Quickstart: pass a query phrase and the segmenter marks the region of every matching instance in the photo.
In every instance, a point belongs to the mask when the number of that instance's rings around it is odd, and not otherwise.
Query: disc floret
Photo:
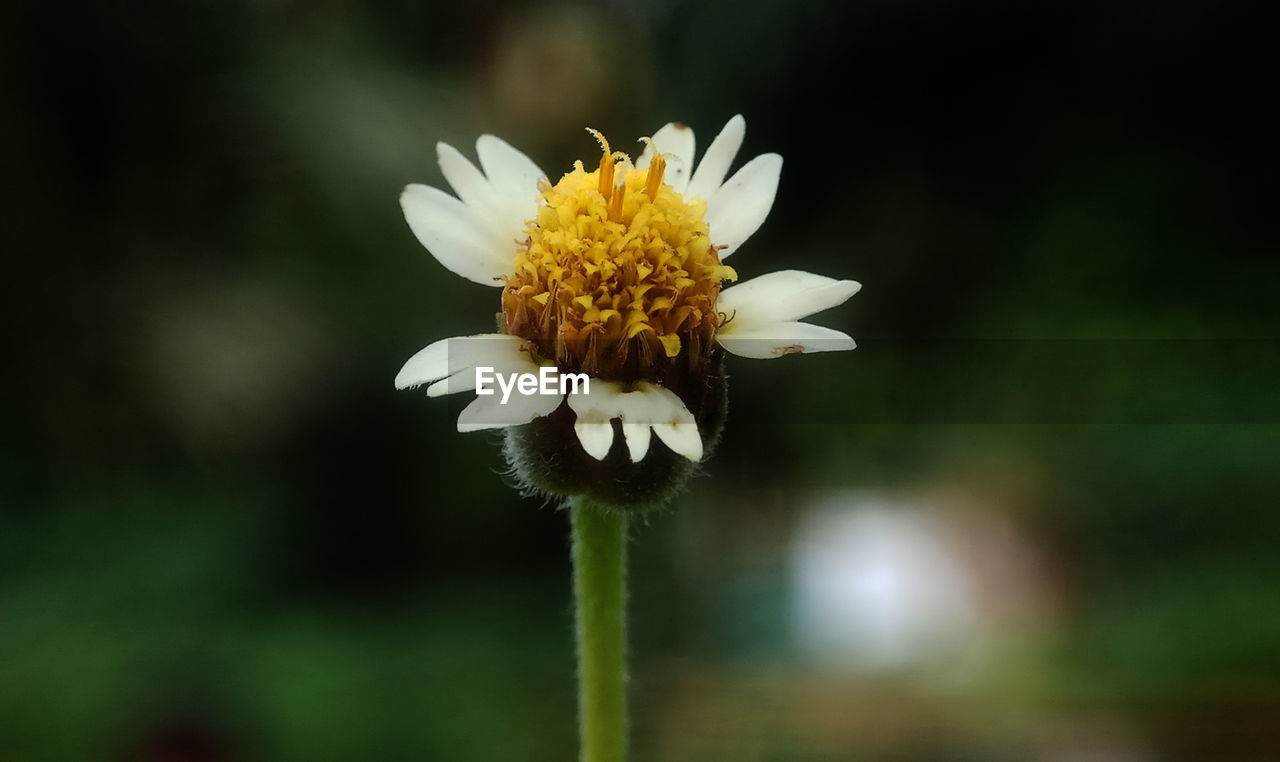
[[[665,369],[684,357],[693,365],[705,359],[719,321],[715,303],[723,280],[737,280],[733,269],[722,264],[708,230],[705,201],[684,198],[663,180],[667,161],[656,150],[647,170],[636,170],[625,153],[613,152],[600,132],[591,131],[601,143],[602,155],[596,170],[587,172],[580,161],[554,185],[543,185],[535,218],[528,223],[502,297],[505,332],[531,340],[542,357],[564,369],[581,370],[607,379],[630,381],[661,378]]]

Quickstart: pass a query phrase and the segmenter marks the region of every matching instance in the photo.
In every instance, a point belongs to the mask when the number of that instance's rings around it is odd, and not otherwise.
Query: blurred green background
[[[738,3],[725,0],[571,3],[174,2],[19,4],[0,9],[4,251],[0,451],[0,761],[571,760],[576,753],[566,516],[507,487],[493,436],[455,434],[448,404],[391,389],[399,364],[431,340],[482,330],[498,307],[494,292],[447,273],[412,239],[396,201],[404,183],[443,184],[433,147],[441,139],[469,152],[478,133],[501,134],[554,175],[597,150],[583,126],[599,127],[619,145],[672,119],[693,125],[703,147],[734,112],[749,123],[742,157],[775,150],[787,158],[777,202],[765,226],[732,262],[744,278],[790,266],[863,282],[863,293],[819,320],[858,337],[857,352],[757,362],[731,358],[731,416],[721,449],[673,510],[635,523],[631,555],[633,757],[642,762],[877,760],[1266,760],[1280,758],[1280,405],[1274,193],[1275,84],[1259,83],[1274,35],[1241,4]]]

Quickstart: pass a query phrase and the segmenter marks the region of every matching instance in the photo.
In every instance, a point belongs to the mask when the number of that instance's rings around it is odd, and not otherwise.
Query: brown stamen
[[[613,194],[609,201],[608,212],[608,219],[614,222],[622,222],[622,209],[625,192],[625,181],[613,188]]]
[[[606,152],[601,158],[599,168],[599,182],[598,186],[601,194],[608,198],[613,185],[616,164],[610,154]]]
[[[613,185],[616,164],[607,139],[598,131],[587,127],[588,132],[594,136],[600,145],[603,153],[599,163],[599,182],[598,187],[600,192],[607,200],[610,196],[610,191]]]
[[[661,155],[655,155],[650,165],[646,179],[645,192],[652,201],[656,201],[658,191],[662,184],[666,163]]]
[[[650,164],[646,178],[646,182],[644,191],[651,201],[656,201],[658,191],[661,187],[666,166],[665,157],[660,153],[652,138],[640,138],[641,142],[647,143],[654,154]]]

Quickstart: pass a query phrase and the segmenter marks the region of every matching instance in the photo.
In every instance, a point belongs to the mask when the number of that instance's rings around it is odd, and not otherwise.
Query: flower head
[[[717,323],[715,305],[722,281],[737,279],[733,270],[722,264],[708,234],[705,200],[684,198],[665,182],[666,160],[655,154],[646,170],[633,169],[627,156],[613,153],[604,137],[595,132],[603,150],[598,169],[587,173],[580,162],[554,186],[544,186],[535,215],[526,228],[527,238],[517,249],[514,273],[508,277],[502,300],[506,333],[530,339],[541,354],[561,367],[584,370],[595,376],[623,381],[651,378],[666,360],[680,356],[682,347],[710,345]]]
[[[843,302],[858,291],[859,284],[791,270],[772,273],[721,290],[739,276],[723,262],[759,228],[773,204],[783,160],[776,153],[758,156],[724,181],[745,135],[745,119],[730,119],[694,170],[694,131],[672,122],[654,134],[635,163],[594,130],[602,155],[590,172],[580,160],[553,185],[528,157],[494,136],[481,136],[476,147],[483,173],[451,146],[438,144],[439,163],[457,198],[423,185],[408,185],[400,199],[412,232],[444,266],[470,280],[502,288],[501,332],[437,341],[410,359],[395,379],[398,389],[427,384],[430,395],[476,390],[479,395],[459,415],[459,430],[509,427],[506,452],[524,484],[562,495],[586,493],[619,507],[656,503],[690,472],[718,436],[725,412],[724,351],[755,358],[854,348],[854,341],[844,333],[798,320]],[[477,388],[477,367],[501,373],[538,373],[545,368],[588,376],[591,387],[558,393],[498,397]]]

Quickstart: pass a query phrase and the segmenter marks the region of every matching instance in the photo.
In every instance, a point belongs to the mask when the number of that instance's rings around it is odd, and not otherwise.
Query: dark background
[[[443,139],[469,153],[478,133],[501,134],[554,176],[597,150],[583,126],[599,127],[620,146],[672,119],[694,126],[702,148],[734,112],[749,123],[742,157],[775,150],[787,159],[771,218],[732,262],[744,278],[790,266],[863,282],[863,293],[817,320],[859,338],[855,353],[731,363],[731,416],[722,447],[672,512],[634,523],[631,562],[633,746],[635,760],[1264,760],[1280,756],[1280,506],[1275,145],[1274,27],[1233,4],[674,2],[557,3],[180,2],[17,4],[0,11],[4,362],[0,416],[0,760],[568,760],[576,754],[566,516],[507,487],[493,436],[456,434],[445,402],[391,389],[399,364],[428,342],[489,327],[497,295],[446,272],[411,237],[396,200],[405,182],[442,184],[433,145]]]

